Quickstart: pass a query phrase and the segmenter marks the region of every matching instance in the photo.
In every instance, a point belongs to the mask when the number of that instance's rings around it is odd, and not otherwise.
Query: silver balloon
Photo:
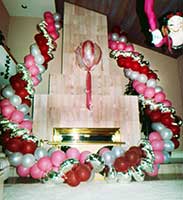
[[[121,146],[114,146],[112,149],[112,154],[113,154],[115,158],[117,158],[124,154],[124,152],[125,152]]]
[[[16,95],[14,95],[10,97],[10,101],[12,105],[16,106],[20,105],[22,101],[20,96]]]
[[[113,41],[118,41],[119,37],[118,33],[112,33],[111,38]]]
[[[52,147],[48,149],[48,153],[47,151],[49,157],[51,157],[52,153],[57,150],[59,150],[57,148],[53,147]]]
[[[149,79],[146,84],[148,88],[149,87],[154,87],[155,89],[157,82],[156,84],[156,80],[154,79]]]
[[[114,167],[110,167],[109,170],[110,171],[106,174],[105,179],[108,183],[116,183],[117,181],[117,173]]]
[[[104,168],[105,167],[104,162],[102,158],[102,157],[97,154],[91,154],[87,157],[86,162],[86,163],[89,162],[92,166],[94,171],[97,173],[101,172]]]
[[[155,93],[157,93],[163,91],[163,88],[160,86],[156,86],[155,89]]]
[[[173,134],[171,130],[167,128],[165,128],[161,130],[160,133],[160,134],[165,141],[167,139],[168,140],[172,138]]]
[[[37,160],[38,160],[43,157],[48,155],[47,152],[47,150],[45,148],[39,147],[35,150],[34,155],[36,159]]]
[[[40,73],[44,73],[46,69],[45,68],[43,65],[39,64],[37,64],[37,66],[39,70]]]
[[[59,22],[55,22],[55,26],[56,30],[60,30],[61,28],[61,23]]]
[[[60,21],[61,19],[61,15],[58,13],[54,13],[53,15],[54,21]]]
[[[30,109],[28,105],[24,104],[21,104],[17,106],[17,109],[22,112],[24,113],[25,116],[28,112],[29,114]]]
[[[35,59],[36,64],[41,64],[42,65],[43,64],[45,60],[43,56],[41,55],[42,54],[38,55],[34,57]]]
[[[174,143],[170,140],[164,140],[164,151],[171,152],[173,151],[175,147]]]
[[[9,98],[13,96],[15,93],[15,92],[11,86],[12,85],[7,85],[2,91],[2,96],[6,97],[4,98]]]
[[[159,122],[155,123],[151,123],[153,124],[151,125],[152,129],[158,132],[159,132],[165,128],[165,126],[161,123],[157,123]]]
[[[10,165],[15,166],[17,166],[21,164],[23,155],[19,152],[18,152],[11,154],[9,157],[9,159]]]
[[[125,173],[121,172],[118,172],[117,175],[117,182],[122,183],[127,183],[131,182],[132,178],[131,173],[130,175],[129,171]]]
[[[29,115],[25,115],[24,118],[24,120],[28,120],[32,121],[33,120],[31,116]]]
[[[115,157],[112,152],[113,151],[107,151],[109,152],[105,152],[102,156],[102,157],[104,160],[105,165],[109,166],[110,168],[114,162],[115,158]]]
[[[118,40],[121,42],[127,43],[127,37],[125,36],[120,36]]]
[[[30,50],[30,51],[33,56],[38,56],[42,53],[41,52],[38,46],[37,47],[37,43],[36,45],[35,43],[31,45]]]
[[[137,80],[139,76],[139,73],[135,71],[132,71],[131,75],[130,73],[130,78],[133,80]]]
[[[133,70],[128,69],[124,69],[124,75],[128,78],[130,78],[132,71]]]
[[[164,159],[164,163],[169,163],[170,161],[170,155],[167,151],[163,151]]]
[[[25,154],[22,159],[22,165],[27,168],[32,167],[33,166],[35,162],[35,158],[34,155],[30,154]]]
[[[140,74],[137,79],[138,81],[142,83],[146,83],[148,79],[148,77],[144,74]]]
[[[40,82],[42,81],[42,77],[41,74],[39,74],[38,73],[37,78]]]

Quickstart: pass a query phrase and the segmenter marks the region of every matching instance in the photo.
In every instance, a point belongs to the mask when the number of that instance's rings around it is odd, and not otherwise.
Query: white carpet
[[[129,183],[118,184],[112,183],[108,183],[101,181],[97,181],[89,183],[84,183],[79,186],[74,188],[70,187],[65,184],[58,185],[50,184],[5,184],[4,191],[4,200],[72,200],[70,199],[77,200],[137,200],[183,200],[183,180],[171,180],[169,181],[147,181],[140,183],[135,182]]]

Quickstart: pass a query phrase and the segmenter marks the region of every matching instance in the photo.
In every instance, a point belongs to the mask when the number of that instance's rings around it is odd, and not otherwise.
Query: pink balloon
[[[132,85],[134,89],[135,89],[138,84],[139,84],[141,83],[137,80],[134,80]]]
[[[24,57],[24,62],[25,66],[29,69],[31,67],[35,65],[35,63],[34,56],[30,54]]]
[[[147,87],[144,92],[144,97],[150,99],[153,97],[155,93],[155,89],[152,87]]]
[[[59,167],[53,166],[52,170],[56,172],[58,172],[59,171]]]
[[[129,44],[131,45],[126,45],[125,51],[128,51],[133,52],[134,50],[134,49],[133,45]]]
[[[59,38],[59,34],[55,31],[49,33],[54,40],[57,40]]]
[[[144,94],[145,91],[147,87],[146,86],[144,83],[140,83],[135,86],[135,90],[140,94]]]
[[[49,172],[52,168],[52,161],[51,163],[50,157],[46,156],[41,158],[40,158],[37,163],[38,168],[43,171],[45,172]]]
[[[51,161],[54,166],[59,167],[60,165],[66,158],[65,152],[64,152],[60,150],[56,150],[58,151],[54,151],[51,155]]]
[[[67,158],[74,158],[78,160],[79,160],[80,154],[79,150],[76,148],[73,147],[69,148],[66,152],[66,154]]]
[[[45,13],[44,11],[44,18],[51,17],[53,17],[53,15],[50,11],[46,11]]]
[[[172,106],[172,102],[168,100],[164,100],[162,103],[165,105],[163,106],[170,107]]]
[[[126,48],[126,44],[123,42],[118,42],[117,45],[117,49],[120,50],[125,50]]]
[[[28,120],[24,120],[26,121],[22,121],[19,126],[20,128],[24,128],[30,130],[32,130],[32,121]]]
[[[44,175],[44,171],[42,171],[38,166],[36,162],[32,167],[31,166],[30,173],[31,177],[35,179],[39,179],[43,177]]]
[[[155,160],[154,161],[155,164],[160,164],[164,162],[164,155],[162,151],[154,151]]]
[[[104,147],[99,151],[99,155],[101,156],[105,153],[110,151],[108,148]]]
[[[164,142],[165,141],[161,140],[155,139],[157,140],[153,140],[151,143],[152,149],[158,151],[163,151],[164,147]]]
[[[113,50],[117,50],[118,44],[117,46],[117,42],[111,40],[110,42],[109,40],[109,48]]]
[[[36,76],[32,76],[31,78],[35,87],[36,86],[40,83],[40,81]]]
[[[12,115],[12,113],[16,110],[14,106],[10,104],[8,105],[3,104],[6,105],[2,107],[1,110],[2,115],[8,119],[10,119]]]
[[[165,93],[161,91],[161,92],[156,93],[154,96],[154,100],[156,103],[163,102],[164,101],[166,97]]]
[[[54,20],[53,16],[47,16],[46,15],[45,20],[48,25],[50,25],[54,24]]]
[[[154,140],[162,140],[162,138],[159,132],[151,132],[149,136],[149,139],[150,143]]]
[[[8,100],[10,99],[4,99],[0,101],[0,107],[6,106],[7,105],[11,105],[10,101]]]
[[[24,177],[28,177],[30,174],[30,168],[27,168],[22,165],[18,165],[20,166],[17,166],[16,171],[19,176]]]
[[[20,112],[22,111],[16,110],[14,111],[13,112],[10,119],[11,122],[18,123],[18,124],[22,122],[24,118],[24,113]]]
[[[57,31],[56,30],[56,29],[54,24],[51,24],[47,25],[47,30],[49,33]]]
[[[84,164],[86,159],[89,154],[91,154],[91,152],[89,151],[83,151],[80,155],[79,162],[80,160],[80,163]]]
[[[146,174],[153,177],[158,175],[159,168],[157,164],[154,164],[153,167],[153,171],[151,172],[149,172]]]
[[[32,76],[35,76],[39,74],[40,73],[39,68],[35,65],[34,65],[29,68],[29,72],[30,72]]]

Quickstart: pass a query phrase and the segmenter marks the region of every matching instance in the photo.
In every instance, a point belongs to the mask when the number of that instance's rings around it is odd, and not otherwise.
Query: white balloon
[[[135,71],[132,71],[131,75],[130,73],[130,78],[133,80],[137,80],[139,76],[139,73]]]
[[[119,37],[118,41],[122,42],[127,43],[127,39],[126,36],[122,36],[120,37]]]
[[[119,38],[119,37],[118,33],[112,33],[111,37],[113,41],[117,41]]]
[[[160,86],[156,86],[155,89],[155,93],[157,93],[163,91],[163,88]]]
[[[43,56],[41,55],[37,55],[39,56],[35,56],[35,60],[36,64],[41,64],[42,65],[43,64],[45,60]]]
[[[55,22],[55,26],[56,30],[60,30],[61,28],[61,23],[59,22]]]
[[[54,13],[53,15],[54,21],[60,21],[61,19],[61,15],[58,13]]]
[[[15,92],[11,86],[12,85],[8,85],[2,90],[2,94],[5,98],[9,98],[13,96]]]
[[[130,76],[132,72],[132,70],[130,69],[124,69],[124,75],[128,78],[130,78]]]
[[[144,74],[140,74],[137,79],[138,81],[142,83],[146,83],[148,79],[148,77]]]
[[[36,45],[35,43],[31,45],[30,50],[30,51],[33,56],[37,56],[41,55],[40,49],[38,48],[37,43]]]
[[[14,95],[10,97],[10,101],[12,105],[16,106],[20,105],[22,101],[21,97],[18,96],[18,95]]]
[[[25,116],[28,112],[29,113],[30,108],[29,107],[29,106],[25,104],[21,104],[17,106],[17,109],[22,112],[24,113]]]
[[[149,87],[154,87],[155,89],[157,82],[156,84],[156,80],[154,79],[149,79],[146,84],[148,88]]]
[[[38,70],[39,68],[40,73],[44,73],[46,69],[45,68],[43,65],[39,64],[37,64]]]

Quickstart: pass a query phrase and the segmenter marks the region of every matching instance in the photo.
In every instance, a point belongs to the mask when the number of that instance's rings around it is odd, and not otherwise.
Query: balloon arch
[[[106,181],[112,181],[121,182],[125,181],[130,182],[131,180],[144,181],[145,175],[154,176],[158,175],[159,164],[168,162],[172,151],[179,146],[180,128],[182,121],[179,117],[175,115],[175,110],[171,107],[172,103],[168,100],[162,88],[157,85],[157,74],[150,68],[148,63],[140,53],[134,51],[133,45],[127,43],[127,39],[124,34],[121,34],[119,28],[115,27],[113,31],[109,36],[109,48],[112,49],[110,56],[116,60],[119,67],[124,68],[125,75],[130,81],[130,88],[137,94],[146,114],[151,121],[151,132],[136,146],[131,147],[126,151],[120,146],[100,148],[97,153],[92,153],[87,150],[82,152],[75,148],[68,147],[66,150],[53,148],[47,149],[41,146],[41,141],[32,134],[32,123],[30,115],[31,98],[33,97],[35,88],[41,80],[41,76],[47,68],[47,64],[53,57],[52,51],[56,49],[56,45],[55,40],[60,36],[58,31],[61,27],[60,20],[60,16],[49,12],[45,12],[43,21],[38,25],[39,33],[35,35],[35,43],[30,46],[30,53],[24,57],[24,64],[17,64],[17,74],[10,77],[10,83],[1,90],[0,111],[1,143],[11,165],[15,167],[18,175],[22,177],[29,177],[43,181],[43,182],[66,183],[71,186],[76,186],[83,182],[91,181],[97,172],[103,175]],[[96,51],[100,52],[91,66],[89,70],[85,66],[89,66],[84,53],[77,48],[77,59],[82,60],[80,67],[88,71],[99,62],[101,53],[99,47],[96,45]],[[90,59],[94,52],[90,51],[86,55]],[[88,101],[87,106],[90,110],[90,101]],[[94,43],[88,41],[92,47]]]

